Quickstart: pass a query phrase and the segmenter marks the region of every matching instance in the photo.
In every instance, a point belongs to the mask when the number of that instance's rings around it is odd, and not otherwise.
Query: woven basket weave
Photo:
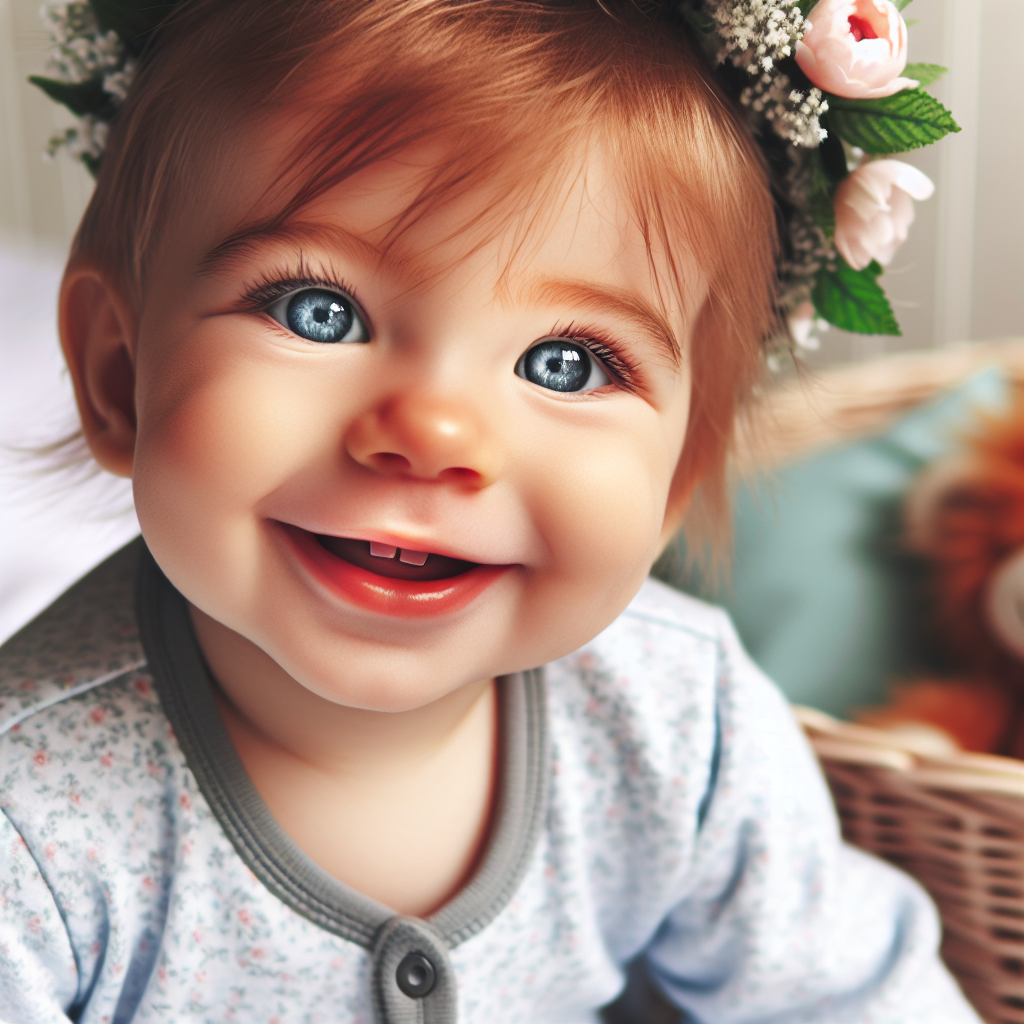
[[[807,373],[767,390],[751,418],[740,421],[734,469],[740,476],[767,471],[819,448],[880,432],[914,406],[959,383],[984,366],[999,365],[1018,387],[1024,387],[1024,337],[893,355],[858,364]]]
[[[1024,762],[994,756],[965,754],[948,757],[932,757],[901,736],[845,723],[808,708],[795,711],[820,759],[832,791],[846,840],[898,865],[919,880],[938,904],[944,926],[943,956],[976,1008],[992,1024],[1024,1024]]]
[[[829,783],[847,840],[896,864],[917,878],[937,902],[944,925],[943,956],[970,1000],[989,1024],[1024,1024],[1024,761],[977,754],[937,757],[928,745],[908,737],[843,722],[812,709],[796,708],[797,716],[819,757]],[[809,380],[789,383],[766,393],[758,414],[741,434],[735,470],[740,474],[780,466],[815,449],[879,432],[904,412],[987,364],[1000,364],[1018,387],[1024,387],[1024,339],[891,357],[822,373]]]

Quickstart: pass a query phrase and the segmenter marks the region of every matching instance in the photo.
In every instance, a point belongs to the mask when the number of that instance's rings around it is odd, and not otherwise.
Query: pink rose
[[[864,269],[874,259],[884,266],[888,264],[901,244],[906,240],[909,227],[914,218],[913,200],[925,200],[934,193],[934,184],[923,172],[899,160],[883,159],[865,163],[843,180],[835,195],[835,246],[849,265],[858,270]]]
[[[796,61],[815,86],[837,96],[854,99],[885,97],[907,88],[917,88],[918,81],[900,77],[907,64],[907,28],[897,8],[888,0],[820,0],[808,15],[806,32],[796,46]]]

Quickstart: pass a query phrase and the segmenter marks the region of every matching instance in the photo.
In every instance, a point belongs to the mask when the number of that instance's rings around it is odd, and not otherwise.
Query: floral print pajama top
[[[479,870],[463,890],[429,920],[405,918],[337,881],[305,856],[278,827],[245,774],[216,712],[211,681],[192,633],[184,603],[137,540],[96,569],[0,650],[0,1022],[11,1024],[240,1021],[246,1024],[583,1024],[621,991],[629,964],[698,1022],[850,1024],[967,1024],[978,1020],[937,957],[938,926],[933,906],[910,878],[842,843],[822,776],[782,697],[745,655],[725,615],[651,580],[616,622],[584,648],[544,668],[499,680],[502,764],[494,827]]]

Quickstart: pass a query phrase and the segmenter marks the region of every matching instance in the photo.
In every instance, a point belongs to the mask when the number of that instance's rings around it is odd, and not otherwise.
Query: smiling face
[[[138,323],[135,357],[137,434],[133,470],[136,506],[147,544],[169,578],[194,606],[255,643],[309,690],[344,705],[390,711],[422,705],[468,682],[538,665],[576,649],[610,623],[638,590],[664,537],[666,509],[686,429],[690,388],[682,349],[703,298],[700,275],[690,274],[688,302],[661,305],[647,248],[614,179],[594,155],[543,211],[523,212],[538,223],[529,232],[458,230],[496,200],[485,188],[412,223],[387,249],[383,241],[421,182],[429,160],[407,157],[366,169],[311,204],[284,228],[226,242],[265,185],[255,168],[210,215],[176,227],[152,272]],[[510,259],[512,237],[525,237],[526,245]]]
[[[694,41],[646,5],[571,0],[555,5],[336,0],[308,7],[268,0],[255,20],[242,0],[194,0],[168,19],[118,115],[62,292],[62,333],[91,450],[105,468],[131,474],[145,538],[168,576],[197,608],[260,647],[309,690],[350,706],[395,709],[419,705],[466,682],[542,663],[576,648],[610,623],[635,593],[692,486],[725,523],[724,465],[735,418],[758,376],[760,342],[775,329],[775,212],[755,144],[716,87]],[[562,188],[546,179],[561,161]]]

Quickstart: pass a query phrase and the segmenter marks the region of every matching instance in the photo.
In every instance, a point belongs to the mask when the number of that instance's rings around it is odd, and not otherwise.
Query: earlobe
[[[131,477],[136,434],[134,346],[134,313],[107,276],[91,267],[71,265],[65,276],[60,293],[59,318],[61,344],[71,375],[85,439],[94,457],[105,470],[120,476]]]

